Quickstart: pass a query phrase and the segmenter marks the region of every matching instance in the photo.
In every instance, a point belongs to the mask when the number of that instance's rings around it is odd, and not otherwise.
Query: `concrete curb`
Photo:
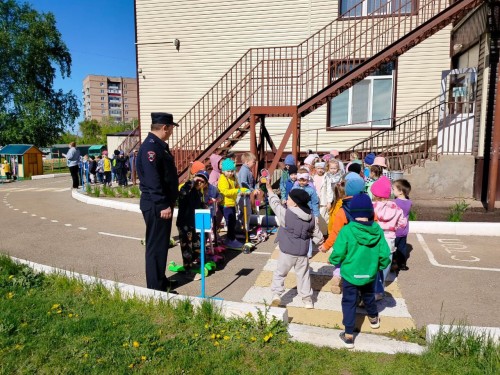
[[[446,222],[424,221],[410,221],[410,233],[456,235],[460,236],[465,235],[496,236],[500,236],[500,223],[465,222]],[[93,198],[81,193],[76,190],[72,190],[72,197],[84,203],[89,204],[116,209],[134,212],[141,213],[138,204],[109,200],[101,198]],[[175,208],[173,217],[177,216],[178,210]]]
[[[441,330],[446,333],[453,332],[464,332],[479,336],[491,337],[495,342],[500,343],[500,328],[496,327],[485,327],[471,326],[449,325],[445,325],[429,324],[426,328],[426,339],[427,343],[431,343],[435,337]]]
[[[355,336],[355,351],[395,354],[398,353],[421,354],[427,349],[417,344],[399,341],[384,336],[373,334],[360,333]],[[340,348],[345,348],[338,335],[344,330],[342,330],[301,325],[290,323],[288,329],[292,340],[312,344],[316,346],[321,346],[339,349]]]
[[[118,290],[124,299],[136,297],[145,300],[168,300],[173,302],[177,302],[189,299],[194,306],[198,306],[205,300],[198,297],[187,296],[158,291],[132,285],[94,277],[78,273],[36,263],[26,260],[13,257],[9,257],[14,261],[28,266],[36,272],[42,272],[46,274],[56,274],[79,280],[87,284],[93,284],[100,283],[110,291]],[[250,313],[253,317],[258,318],[258,314],[263,310],[262,306],[239,302],[226,301],[224,300],[210,299],[210,301],[220,309],[221,314],[227,318],[239,317],[243,317]],[[286,308],[272,307],[268,307],[267,317],[270,321],[273,317],[284,322],[288,322],[288,314]]]
[[[189,296],[177,295],[113,281],[94,277],[32,262],[14,257],[9,257],[16,262],[28,266],[36,272],[61,275],[90,284],[100,283],[110,291],[118,290],[124,299],[137,297],[144,300],[166,300],[174,302],[189,300],[197,307],[203,302],[202,298]],[[356,339],[356,350],[361,351],[394,354],[399,353],[422,354],[425,348],[416,344],[399,341],[378,335],[364,334],[357,334]],[[293,340],[318,346],[324,346],[332,348],[344,348],[338,336],[341,330],[294,324],[288,324],[288,330]],[[262,306],[239,302],[212,299],[211,301],[220,309],[221,314],[227,318],[244,317],[250,313],[254,318],[258,319],[258,314],[262,312]],[[286,323],[288,322],[288,314],[286,308],[272,307],[267,307],[267,318],[270,322],[273,317]]]
[[[60,173],[56,174],[51,174],[32,176],[31,179],[34,180],[46,179],[50,178],[63,177],[70,176],[70,173]]]
[[[500,223],[467,222],[443,222],[421,221],[410,221],[410,233],[436,234],[457,235],[461,236],[466,235],[493,236],[500,236]]]

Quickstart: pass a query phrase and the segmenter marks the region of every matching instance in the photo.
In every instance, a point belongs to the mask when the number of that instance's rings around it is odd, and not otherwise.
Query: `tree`
[[[73,127],[74,120],[79,116],[78,101],[72,91],[66,93],[52,88],[58,67],[62,78],[69,78],[71,71],[71,56],[56,27],[56,22],[53,13],[39,13],[28,4],[19,4],[13,0],[0,0],[0,139],[3,144],[12,143],[26,143],[44,146],[51,144],[62,135],[66,127]]]
[[[102,142],[101,130],[101,126],[98,121],[94,119],[95,120],[85,120],[79,123],[79,127],[80,133],[82,137],[82,142],[85,144],[101,144]]]

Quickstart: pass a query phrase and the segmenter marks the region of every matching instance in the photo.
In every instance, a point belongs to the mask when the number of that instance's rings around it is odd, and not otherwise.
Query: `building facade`
[[[116,77],[97,75],[87,75],[83,81],[82,96],[84,118],[87,120],[95,120],[100,121],[105,118],[111,118],[118,122],[131,122],[138,119],[138,111],[137,82],[136,78]]]

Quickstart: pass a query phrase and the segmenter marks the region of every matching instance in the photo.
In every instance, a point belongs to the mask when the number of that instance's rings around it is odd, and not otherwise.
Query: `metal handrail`
[[[475,0],[401,0],[398,9],[391,10],[391,16],[379,16],[388,6],[383,4],[364,17],[346,17],[342,15],[296,46],[261,48],[249,49],[185,115],[178,121],[180,126],[175,129],[171,142],[172,149],[203,150],[209,147],[243,113],[251,106],[297,106],[312,98],[331,84],[334,76],[339,80],[348,78],[348,83],[331,94],[330,98],[338,94],[357,81],[362,79],[379,65],[383,63],[381,59],[374,61],[373,57],[382,52],[409,33],[452,6],[458,11],[461,7],[476,5],[482,1]],[[189,160],[176,160],[179,171],[187,167]],[[360,3],[347,11],[357,15],[364,5]],[[359,67],[371,59],[370,68]],[[361,64],[351,69],[349,67],[353,61]],[[411,7],[411,12],[404,11]]]

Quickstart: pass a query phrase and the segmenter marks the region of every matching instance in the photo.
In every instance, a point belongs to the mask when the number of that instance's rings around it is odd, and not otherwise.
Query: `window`
[[[342,17],[361,17],[371,15],[412,14],[416,9],[416,0],[340,0],[340,13]]]
[[[128,91],[124,91],[124,94],[128,94]]]
[[[101,101],[104,101],[105,98],[103,97],[101,97]]]
[[[125,89],[126,87],[127,89],[127,84],[126,83],[123,85]]]
[[[125,108],[128,108],[128,104],[125,104]]]
[[[104,92],[103,88],[102,90],[101,88],[100,93],[103,94]]]
[[[102,82],[100,82],[100,87],[104,86],[104,83]]]
[[[128,101],[128,98],[124,98],[124,101]]]
[[[104,108],[104,104],[101,104],[101,108]]]
[[[371,75],[359,82],[330,101],[329,106],[329,119],[328,123],[330,128],[342,127],[343,130],[351,130],[354,128],[364,128],[369,127],[386,128],[392,126],[393,100],[394,94],[393,79],[395,68],[395,63],[392,62],[384,64]],[[350,62],[346,63],[342,62],[334,62],[332,65],[332,80],[338,78],[354,68],[357,64]]]
[[[104,114],[107,112],[104,110],[102,110],[101,113]]]

